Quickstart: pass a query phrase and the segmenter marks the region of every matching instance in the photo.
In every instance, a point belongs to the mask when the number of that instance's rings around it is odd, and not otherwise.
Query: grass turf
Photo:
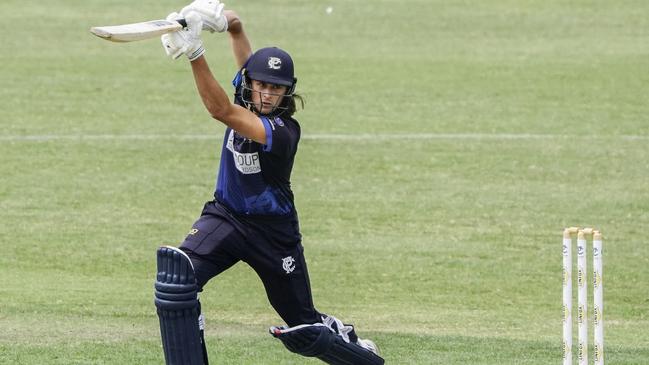
[[[649,357],[647,276],[649,269],[644,233],[649,226],[649,130],[646,121],[647,18],[645,2],[484,1],[480,3],[429,1],[328,1],[228,2],[243,16],[255,47],[277,44],[294,53],[301,92],[307,99],[306,109],[298,113],[305,134],[292,176],[317,308],[357,324],[359,331],[379,342],[389,364],[546,364],[561,361],[560,236],[563,226],[592,225],[604,231],[606,360],[618,364],[641,364]],[[0,93],[0,238],[4,253],[0,259],[0,364],[154,364],[163,362],[152,298],[155,247],[180,242],[212,191],[223,127],[210,120],[199,103],[186,61],[169,62],[156,41],[112,45],[89,35],[88,27],[158,18],[184,4],[169,2],[52,2],[45,6],[11,0],[0,3],[5,34],[20,34],[4,41]],[[291,354],[264,332],[269,325],[279,324],[253,271],[240,264],[208,284],[202,299],[208,322],[208,345],[214,364],[317,363]],[[206,35],[207,56],[217,77],[226,84],[235,70],[226,39]],[[24,18],[43,19],[35,29]]]

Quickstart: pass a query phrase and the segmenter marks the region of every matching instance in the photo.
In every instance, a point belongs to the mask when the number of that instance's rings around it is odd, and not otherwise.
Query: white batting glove
[[[172,33],[165,34],[161,36],[161,41],[167,55],[175,59],[179,58],[183,54],[187,55],[190,61],[192,61],[204,54],[205,50],[203,47],[200,35],[203,23],[199,14],[195,12],[188,12],[184,17],[188,27]],[[172,21],[183,17],[179,14],[174,12],[168,15],[166,19]]]
[[[225,32],[228,28],[228,22],[223,12],[224,4],[217,0],[194,0],[193,2],[183,8],[180,13],[184,18],[190,11],[194,11],[200,14],[203,23],[203,29],[212,32]]]

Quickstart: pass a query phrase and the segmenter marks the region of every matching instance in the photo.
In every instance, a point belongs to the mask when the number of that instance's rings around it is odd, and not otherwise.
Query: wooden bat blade
[[[180,19],[176,21],[171,21],[162,19],[136,23],[110,26],[99,26],[90,28],[90,32],[103,39],[115,42],[126,42],[137,41],[156,37],[161,35],[179,30],[186,26],[184,19]]]

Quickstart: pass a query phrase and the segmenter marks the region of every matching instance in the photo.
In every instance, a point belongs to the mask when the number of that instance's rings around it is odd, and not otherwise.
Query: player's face
[[[283,97],[287,91],[287,87],[255,80],[252,80],[252,101],[258,111],[262,114],[267,114],[272,112],[275,108],[281,104]]]

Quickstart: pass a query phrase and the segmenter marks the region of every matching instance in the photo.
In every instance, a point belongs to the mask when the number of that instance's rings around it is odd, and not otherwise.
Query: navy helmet
[[[251,55],[233,82],[237,90],[237,95],[246,107],[251,110],[257,111],[252,101],[252,91],[251,80],[255,80],[267,83],[288,87],[280,104],[275,107],[268,115],[271,116],[277,116],[286,113],[290,116],[295,112],[295,106],[294,95],[297,79],[294,75],[294,67],[292,57],[285,51],[276,47],[268,47],[260,49]]]
[[[280,48],[274,47],[261,48],[253,54],[249,59],[246,66],[247,76],[251,79],[284,86],[288,86],[289,90],[293,88],[297,80],[294,76],[294,68],[293,61],[289,54]]]

